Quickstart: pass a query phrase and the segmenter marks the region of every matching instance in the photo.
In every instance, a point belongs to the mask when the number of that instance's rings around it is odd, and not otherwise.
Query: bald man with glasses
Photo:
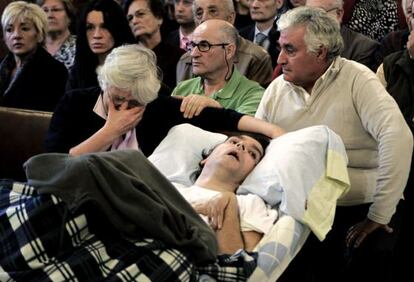
[[[244,75],[249,79],[256,81],[261,85],[265,87],[271,82],[272,74],[272,64],[270,55],[265,49],[238,35],[239,44],[234,62],[236,67],[240,73]],[[232,25],[234,25],[236,15],[234,7],[233,0],[193,0],[193,13],[196,26],[197,26],[209,19],[218,19],[226,21]],[[190,53],[188,52],[182,56],[177,64],[177,83],[187,79],[192,78],[197,74],[193,73]]]
[[[264,92],[264,88],[260,86],[257,82],[250,80],[241,74],[235,66],[235,58],[238,46],[238,33],[234,26],[223,20],[212,19],[204,22],[197,27],[193,34],[193,39],[187,46],[191,57],[192,71],[198,77],[183,81],[176,86],[172,95],[182,99],[181,110],[186,118],[191,118],[198,115],[206,107],[226,108],[232,109],[245,114],[254,115]]]

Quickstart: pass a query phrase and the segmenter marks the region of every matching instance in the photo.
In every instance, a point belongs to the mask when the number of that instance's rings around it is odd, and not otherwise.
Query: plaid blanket
[[[178,250],[165,245],[160,241],[148,238],[141,238],[137,240],[130,240],[117,236],[113,237],[109,240],[91,232],[84,214],[71,214],[64,203],[58,198],[52,195],[39,195],[34,188],[23,183],[19,183],[8,180],[0,180],[0,281],[182,281],[197,281],[204,276],[211,277],[220,281],[244,281],[254,271],[256,264],[256,258],[242,251],[232,256],[220,256],[214,264],[200,267],[195,265]]]

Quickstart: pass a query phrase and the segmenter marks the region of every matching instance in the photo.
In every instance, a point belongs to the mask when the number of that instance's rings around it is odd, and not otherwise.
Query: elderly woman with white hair
[[[0,65],[0,106],[14,107],[47,111],[53,111],[57,103],[63,94],[65,88],[67,76],[67,71],[64,65],[56,60],[43,48],[47,31],[47,18],[45,13],[39,6],[22,1],[17,1],[9,4],[2,14],[1,21],[5,42],[9,51],[8,55],[4,58]]]
[[[79,89],[67,92],[57,107],[52,118],[46,141],[46,150],[50,152],[68,152],[73,155],[79,155],[92,152],[121,149],[139,149],[148,157],[172,126],[182,123],[190,123],[208,130],[240,130],[261,133],[271,138],[281,135],[284,131],[277,126],[231,110],[215,108],[205,108],[199,115],[189,119],[184,118],[180,110],[181,100],[168,96],[158,96],[160,85],[159,75],[154,52],[146,48],[134,44],[117,47],[108,55],[103,65],[98,72],[98,77],[100,88]]]

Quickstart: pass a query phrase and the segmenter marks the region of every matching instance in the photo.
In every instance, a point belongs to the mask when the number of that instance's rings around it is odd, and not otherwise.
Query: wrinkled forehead
[[[287,28],[280,31],[279,43],[282,45],[282,44],[286,44],[299,45],[304,44],[304,38],[306,31],[306,27],[302,25],[298,25],[300,26],[292,26]]]

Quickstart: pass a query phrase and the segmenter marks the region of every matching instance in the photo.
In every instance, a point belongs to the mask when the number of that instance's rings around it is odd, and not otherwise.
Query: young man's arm
[[[209,224],[215,232],[220,254],[234,254],[237,250],[245,248],[244,247],[242,235],[240,229],[240,225],[238,205],[236,195],[230,192],[222,192],[206,202],[193,206],[197,213],[204,215],[208,217]]]
[[[219,248],[219,253],[233,254],[240,249],[244,249],[248,251],[252,251],[262,237],[262,234],[254,231],[249,231],[241,232],[239,213],[239,209],[236,195],[234,193],[226,192],[222,192],[217,196],[205,203],[194,206],[195,210],[199,213],[208,216],[210,225],[215,230]]]
[[[244,249],[249,252],[252,252],[253,250],[262,238],[263,236],[263,234],[255,231],[245,231],[241,233],[243,234],[242,235],[244,243]]]
[[[239,216],[237,200],[236,196],[234,194],[230,194],[229,201],[224,211],[223,221],[221,229],[216,229],[216,237],[218,242],[219,250],[219,254],[233,254],[240,249],[244,249],[244,245],[240,227],[240,223]]]

